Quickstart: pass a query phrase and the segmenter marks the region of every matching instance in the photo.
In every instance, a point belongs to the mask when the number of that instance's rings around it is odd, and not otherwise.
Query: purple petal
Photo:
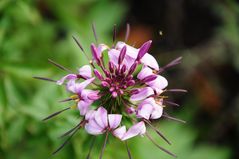
[[[149,96],[154,94],[154,92],[152,88],[148,87],[145,87],[138,90],[140,91],[136,94],[133,94],[130,98],[131,101],[137,101],[147,98]]]
[[[94,119],[90,119],[88,123],[86,123],[85,128],[88,133],[94,135],[98,135],[103,133],[104,131],[104,129],[98,125]]]
[[[69,74],[65,76],[59,80],[57,82],[58,85],[62,85],[63,84],[65,80],[73,80],[77,79],[77,75],[73,74]]]
[[[100,127],[104,129],[108,127],[107,112],[107,110],[105,108],[101,107],[99,107],[95,114],[95,120]]]
[[[114,136],[115,136],[120,139],[122,139],[122,138],[126,132],[126,128],[127,127],[124,126],[120,127],[116,129],[112,132]]]
[[[119,126],[120,123],[122,118],[122,115],[116,114],[110,114],[108,115],[109,127],[112,129],[114,129]]]
[[[122,139],[123,141],[136,136],[139,135],[143,135],[146,131],[145,123],[142,121],[138,123],[137,123],[130,128],[129,129],[123,136]]]
[[[86,65],[82,66],[79,70],[79,75],[80,75],[85,78],[88,79],[92,77],[91,71],[91,67],[89,65]]]

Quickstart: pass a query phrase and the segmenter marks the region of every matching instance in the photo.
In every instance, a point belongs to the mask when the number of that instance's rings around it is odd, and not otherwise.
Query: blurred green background
[[[117,38],[123,40],[127,22],[131,24],[131,32],[129,43],[137,46],[150,39],[154,40],[151,52],[157,59],[161,66],[179,56],[183,56],[182,64],[164,73],[170,83],[169,88],[185,88],[190,92],[185,95],[171,95],[171,99],[180,103],[181,108],[166,108],[166,110],[175,116],[187,120],[187,125],[161,119],[158,125],[161,130],[174,145],[168,147],[161,139],[154,135],[158,143],[178,155],[178,159],[234,159],[239,158],[239,93],[238,89],[239,73],[239,2],[235,0],[216,0],[212,1],[202,0],[157,0],[148,2],[141,0],[60,0],[0,0],[0,159],[38,159],[49,158],[51,153],[64,141],[57,138],[67,130],[71,128],[78,122],[77,113],[68,112],[46,123],[40,121],[46,116],[65,107],[67,104],[60,104],[56,101],[68,97],[64,90],[51,83],[34,80],[32,76],[42,76],[57,79],[65,74],[47,62],[48,57],[69,68],[76,69],[87,61],[72,39],[72,35],[77,36],[89,54],[89,46],[94,39],[90,24],[95,23],[99,41],[111,45],[113,25],[117,24]],[[128,141],[134,159],[168,159],[173,158],[159,150],[149,141],[145,138],[138,137]],[[90,140],[85,140],[86,135],[83,131],[78,133],[60,153],[53,157],[62,159],[69,158],[78,159],[85,158],[88,152]],[[123,143],[116,140],[111,140],[107,147],[103,159],[118,159],[127,158],[127,152]],[[92,158],[98,158],[100,146],[96,146],[92,154]],[[160,30],[163,34],[159,36]]]

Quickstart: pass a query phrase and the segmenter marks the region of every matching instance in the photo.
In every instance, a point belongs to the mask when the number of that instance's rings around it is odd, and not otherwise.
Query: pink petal
[[[120,50],[112,49],[111,48],[108,52],[109,58],[112,63],[117,67],[118,65],[118,59],[120,54]],[[135,58],[130,57],[132,56],[127,55],[128,49],[125,56],[125,57],[121,65],[121,67],[124,65],[126,65],[126,68],[129,69],[134,62],[135,60]]]
[[[154,94],[154,92],[152,88],[148,87],[145,87],[138,90],[140,91],[136,94],[133,94],[130,98],[131,101],[137,101],[147,98],[149,96]]]
[[[88,101],[80,100],[77,105],[79,110],[80,110],[80,115],[85,115],[89,109],[89,107],[92,103],[92,101]]]
[[[162,76],[158,75],[156,79],[152,81],[147,83],[147,84],[153,88],[161,90],[165,88],[166,86],[167,88],[168,83],[167,79]]]
[[[115,66],[118,66],[118,60],[120,51],[115,49],[111,49],[108,51],[109,59]]]
[[[116,129],[112,132],[114,136],[115,136],[120,139],[122,139],[122,138],[126,132],[126,128],[127,127],[124,126],[120,127]]]
[[[119,41],[116,45],[116,49],[119,50],[121,50],[125,44],[127,46],[127,50],[126,55],[130,56],[131,58],[136,59],[138,55],[139,49],[133,47],[124,43],[124,42]],[[156,70],[159,70],[159,66],[156,59],[151,55],[147,53],[146,53],[141,60],[141,61],[143,64],[148,66]]]
[[[99,44],[97,48],[97,50],[100,55],[99,54],[100,58],[102,56],[102,52],[105,50],[109,49],[109,47],[107,45],[103,44]]]
[[[127,50],[126,54],[134,59],[136,59],[138,55],[138,49],[135,48],[129,45],[128,45],[125,43],[120,41],[118,42],[117,43],[115,48],[118,50],[121,50],[126,44],[127,49]]]
[[[76,83],[75,79],[70,80],[68,81],[66,86],[67,90],[71,92],[76,93],[75,91],[75,87]]]
[[[95,120],[99,126],[103,128],[103,129],[107,127],[108,127],[107,112],[108,111],[104,108],[102,107],[99,107],[95,114]]]
[[[90,119],[88,123],[86,123],[85,128],[88,133],[94,135],[98,135],[103,133],[104,131],[104,129],[98,125],[94,119]]]
[[[142,118],[149,119],[151,114],[153,110],[153,106],[149,104],[143,104],[141,105],[140,105],[138,110],[137,111],[136,115],[138,116],[136,117]]]
[[[141,61],[143,64],[148,66],[156,70],[159,70],[159,66],[156,59],[151,55],[147,53],[146,53],[142,59],[141,60]]]
[[[98,96],[99,92],[100,91],[90,91],[90,92],[87,97],[89,97],[87,98],[94,101],[100,98],[99,94]]]
[[[91,71],[91,67],[89,65],[86,65],[82,66],[79,70],[79,75],[80,75],[85,78],[88,79],[92,77]]]
[[[140,113],[136,116],[142,117],[146,119],[151,119],[157,119],[161,117],[163,112],[163,108],[158,102],[156,103],[155,99],[151,97],[149,98],[148,98],[143,101],[139,104],[138,111],[137,113]],[[150,110],[145,110],[146,108],[145,108],[146,106],[144,105],[147,105],[147,109],[149,109],[150,106],[152,108],[150,114],[147,114],[145,115],[143,114],[148,113],[150,112],[146,112]],[[142,110],[144,111],[142,115]],[[149,118],[148,117],[148,115],[149,115]]]
[[[86,113],[85,117],[85,120],[90,120],[94,118],[94,115],[96,111],[94,110],[90,110]]]
[[[77,75],[73,74],[69,74],[65,76],[59,80],[57,82],[58,85],[62,85],[63,84],[65,80],[73,80],[77,79]]]
[[[163,112],[163,107],[159,105],[155,105],[154,107],[154,111],[153,109],[151,116],[149,117],[152,119],[158,119],[162,116]]]
[[[94,77],[89,79],[88,79],[80,83],[76,83],[74,88],[74,92],[77,93],[79,93],[84,89],[91,83],[93,82],[95,78]]]
[[[108,115],[109,127],[112,129],[114,129],[119,126],[120,123],[122,118],[122,115],[116,114],[110,114]]]
[[[134,125],[130,128],[129,129],[123,136],[122,139],[123,141],[136,136],[138,135],[142,135],[146,132],[146,128],[144,122],[142,121]]]
[[[137,78],[141,80],[148,76],[153,74],[152,68],[151,70],[149,67],[143,67],[143,69],[138,73]]]

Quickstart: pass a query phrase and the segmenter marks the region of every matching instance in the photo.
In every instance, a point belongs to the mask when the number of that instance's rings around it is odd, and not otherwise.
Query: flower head
[[[114,47],[110,47],[104,44],[97,45],[92,43],[90,47],[91,48],[92,58],[89,65],[85,65],[78,69],[79,72],[67,74],[56,82],[59,85],[64,85],[71,96],[64,101],[74,101],[77,109],[78,108],[81,119],[78,126],[69,133],[65,133],[69,135],[80,128],[84,128],[87,133],[95,136],[103,134],[106,134],[105,144],[108,139],[108,134],[111,134],[120,140],[124,141],[139,135],[148,137],[150,140],[152,139],[146,130],[146,125],[152,128],[167,142],[169,143],[167,139],[152,125],[152,121],[156,120],[162,117],[166,117],[170,119],[176,119],[166,114],[164,110],[165,105],[173,102],[168,101],[164,93],[171,90],[167,90],[168,82],[166,78],[159,74],[167,68],[159,67],[159,66],[155,58],[148,53],[152,43],[151,39],[143,44],[140,48],[135,48],[123,42],[119,41]],[[73,108],[71,107],[50,115],[46,120],[66,110]],[[103,54],[109,57],[107,62],[103,57]],[[173,154],[160,147],[160,149],[172,155]],[[77,40],[74,38],[79,46],[82,48]],[[158,147],[160,146],[153,142]]]

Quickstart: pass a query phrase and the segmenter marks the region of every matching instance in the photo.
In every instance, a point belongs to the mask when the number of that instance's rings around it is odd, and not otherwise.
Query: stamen
[[[50,119],[65,111],[70,109],[72,107],[67,107],[69,108],[66,108],[57,112],[54,113],[43,119],[42,121],[45,121]]]
[[[92,29],[94,34],[94,38],[95,38],[97,45],[98,43],[98,38],[96,33],[95,24],[96,23],[92,23]]]
[[[80,40],[75,39],[77,38],[73,36],[72,37],[79,47],[85,56],[89,61],[91,61],[87,54],[85,52],[82,46],[79,41]]]
[[[64,142],[64,143],[53,152],[52,155],[54,155],[59,152],[63,147],[64,149],[64,147],[70,140],[73,136],[81,127],[82,126],[79,127],[76,129],[74,131]]]
[[[82,121],[74,127],[63,134],[58,138],[62,138],[69,135],[70,134],[75,130],[80,127],[83,121]]]
[[[127,152],[129,159],[132,159],[131,153],[127,143],[127,141],[125,141],[125,145],[127,150]]]
[[[158,74],[164,71],[169,68],[174,66],[180,64],[181,62],[182,57],[179,57],[169,63],[165,66],[161,68],[158,70]]]
[[[61,100],[58,102],[66,102],[74,100],[71,98],[66,98],[66,99]]]
[[[126,24],[126,28],[125,41],[124,39],[125,43],[127,43],[130,33],[130,24],[128,23]]]
[[[171,145],[171,143],[161,132],[152,125],[149,121],[145,120],[144,121],[158,134],[158,135],[170,145]]]
[[[40,77],[34,76],[33,78],[40,80],[42,80],[56,83],[58,81],[48,78],[44,77]]]
[[[161,115],[164,117],[170,120],[182,123],[186,123],[186,121],[180,119],[170,116],[169,115],[165,113],[166,114]]]
[[[73,35],[72,37],[79,47],[84,54],[85,52],[82,46],[79,41],[80,40],[77,40]]]
[[[189,91],[182,89],[169,89],[165,91],[170,92],[178,92],[187,93]]]
[[[176,103],[170,101],[164,100],[164,103],[174,106],[175,106],[179,107],[180,105]]]
[[[88,154],[86,158],[86,159],[90,159],[90,155],[92,150],[94,146],[96,137],[94,136],[91,143]]]
[[[105,148],[107,143],[108,137],[109,132],[107,130],[106,134],[103,146],[102,147],[102,148],[99,159],[102,159]]]
[[[177,156],[164,148],[158,145],[148,133],[146,132],[145,134],[152,143],[161,150],[170,155],[176,158],[177,158]]]
[[[61,65],[50,59],[48,59],[49,62],[59,68],[63,70],[71,73],[72,71]]]

